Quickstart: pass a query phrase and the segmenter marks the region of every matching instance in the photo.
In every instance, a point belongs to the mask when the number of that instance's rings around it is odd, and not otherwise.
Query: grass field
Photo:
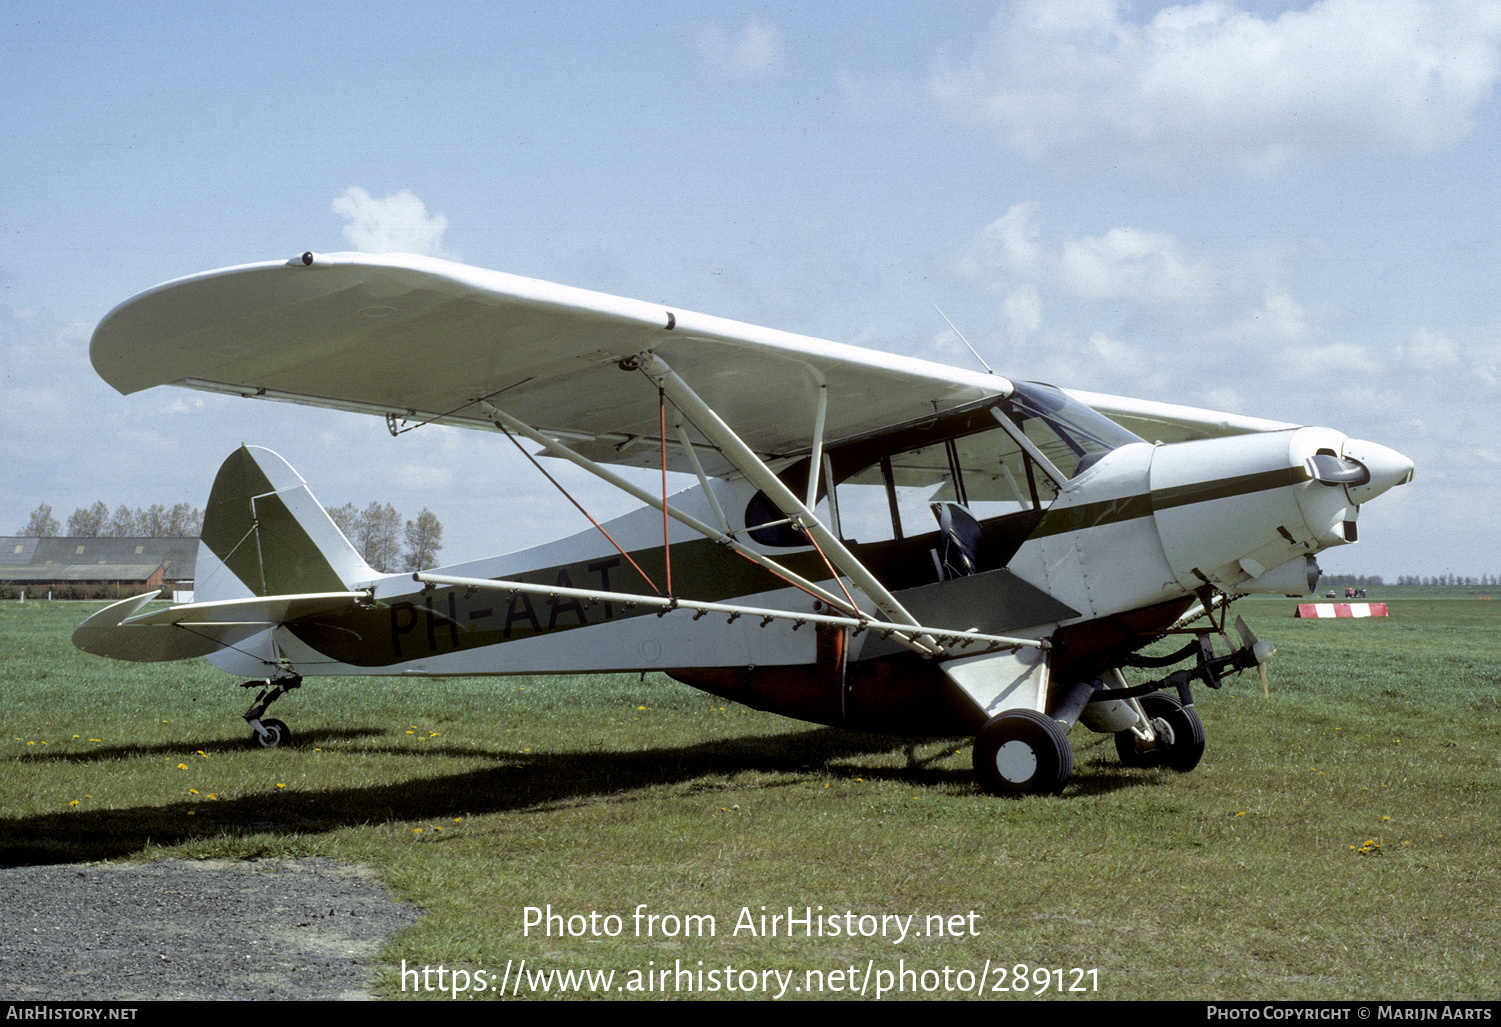
[[[653,677],[407,680],[313,679],[274,707],[297,737],[289,750],[250,750],[240,715],[254,696],[205,664],[131,665],[85,657],[67,639],[94,604],[0,604],[0,864],[317,854],[366,863],[428,915],[384,950],[388,963],[459,969],[493,993],[505,969],[613,971],[616,996],[675,994],[647,972],[688,970],[712,997],[740,997],[755,970],[752,998],[816,984],[833,997],[884,981],[907,997],[955,997],[999,986],[1079,999],[1494,998],[1501,994],[1501,927],[1497,923],[1501,698],[1501,605],[1438,589],[1430,599],[1391,599],[1389,620],[1296,621],[1291,600],[1247,599],[1235,609],[1277,647],[1268,701],[1254,675],[1197,695],[1210,742],[1203,764],[1191,774],[1122,768],[1110,738],[1075,729],[1076,775],[1061,798],[1000,801],[972,784],[967,739],[909,741],[818,728],[746,709]],[[811,909],[817,934],[759,931],[765,915]],[[878,933],[883,913],[915,917],[904,940]],[[527,907],[549,908],[563,920],[526,929]]]

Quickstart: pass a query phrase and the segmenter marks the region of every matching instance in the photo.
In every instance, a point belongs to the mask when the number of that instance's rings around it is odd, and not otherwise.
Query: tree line
[[[78,507],[69,518],[63,531],[48,504],[42,504],[32,512],[27,523],[18,534],[24,537],[196,537],[201,534],[203,515],[202,510],[181,502],[170,507],[159,503],[133,510],[122,504],[112,513],[102,500],[89,507]]]
[[[426,570],[436,565],[436,555],[442,548],[442,525],[436,516],[425,507],[415,519],[406,520],[389,504],[371,503],[362,510],[351,503],[326,510],[329,516],[372,568],[382,572]],[[161,503],[133,510],[121,504],[112,514],[102,500],[89,507],[77,507],[62,531],[50,505],[42,504],[34,511],[18,535],[22,537],[199,537],[202,531],[203,511],[182,502],[169,507]]]
[[[425,507],[415,519],[405,520],[391,505],[372,502],[361,511],[351,503],[335,508],[326,508],[329,516],[372,568],[384,572],[425,570],[436,565],[436,555],[442,548],[442,526],[437,517]]]
[[[1501,575],[1466,575],[1445,574],[1432,576],[1414,575],[1399,575],[1392,584],[1398,586],[1445,586],[1478,587],[1501,587]],[[1324,574],[1318,581],[1321,587],[1383,587],[1386,583],[1381,575]]]
[[[1432,576],[1404,575],[1397,577],[1396,585],[1450,585],[1474,587],[1494,587],[1501,586],[1501,575],[1488,575],[1472,576],[1446,574]]]

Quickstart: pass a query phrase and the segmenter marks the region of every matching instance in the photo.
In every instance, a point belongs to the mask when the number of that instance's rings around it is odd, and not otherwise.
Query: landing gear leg
[[[251,743],[262,748],[271,748],[289,745],[292,737],[285,723],[276,719],[262,719],[271,703],[287,692],[301,686],[303,678],[295,675],[290,677],[263,681],[257,680],[244,682],[242,688],[262,688],[251,708],[243,717],[252,728]]]

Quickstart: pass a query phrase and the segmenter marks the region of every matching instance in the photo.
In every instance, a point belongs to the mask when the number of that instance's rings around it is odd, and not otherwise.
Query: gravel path
[[[325,859],[191,862],[168,858],[149,864],[70,865],[0,868],[0,996],[13,1000],[162,1000],[166,999],[297,1000],[370,999],[375,971],[368,958],[388,936],[418,920],[418,910],[393,901],[370,870]]]

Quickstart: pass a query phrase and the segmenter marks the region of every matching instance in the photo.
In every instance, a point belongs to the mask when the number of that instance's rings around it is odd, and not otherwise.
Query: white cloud
[[[1393,360],[1409,375],[1437,378],[1456,383],[1463,382],[1463,395],[1470,400],[1484,396],[1488,402],[1501,386],[1501,361],[1495,341],[1490,339],[1471,344],[1463,344],[1422,327],[1413,333],[1406,344],[1397,348]]]
[[[1329,383],[1329,387],[1366,388],[1369,380],[1384,375],[1387,369],[1385,362],[1369,346],[1352,342],[1334,342],[1321,345],[1307,345],[1283,350],[1280,362],[1290,368],[1294,368],[1299,376],[1312,380]]]
[[[1119,168],[1185,177],[1216,170],[1262,178],[1286,169],[1361,154],[1422,154],[1454,145],[1473,131],[1477,109],[1490,98],[1501,71],[1501,5],[1411,0],[1326,0],[1267,19],[1220,0],[1162,9],[1146,24],[1129,20],[1116,0],[1030,0],[1004,6],[967,62],[941,67],[928,82],[929,97],[951,122],[993,134],[1033,162],[1082,171]]]
[[[1203,297],[1214,287],[1205,267],[1188,259],[1175,239],[1167,233],[1115,227],[1102,236],[1065,240],[1059,260],[1059,272],[1074,294],[1093,300],[1122,299],[1138,302],[1178,301]]]
[[[363,188],[352,186],[332,201],[331,209],[347,221],[342,231],[345,239],[359,252],[376,253],[404,252],[443,257],[442,237],[448,225],[448,219],[441,214],[429,215],[423,201],[406,189],[379,199],[374,198]]]
[[[1404,361],[1428,371],[1453,368],[1462,364],[1463,360],[1458,347],[1450,339],[1433,333],[1426,329],[1419,329],[1412,337],[1401,355]]]
[[[1027,283],[1011,291],[1005,298],[1002,305],[1003,318],[1008,330],[1008,340],[1014,346],[1019,344],[1039,329],[1042,323],[1042,313],[1041,298],[1035,285]]]
[[[1299,320],[1289,298],[1275,284],[1275,264],[1259,253],[1229,253],[1195,249],[1167,232],[1122,226],[1091,236],[1069,236],[1045,231],[1039,204],[1031,201],[1018,203],[979,232],[958,261],[961,274],[1008,295],[1008,315],[1041,308],[1036,291],[1078,303],[1139,307],[1213,308],[1223,316],[1227,301],[1239,310],[1265,313],[1265,322],[1286,327]],[[1017,296],[1020,287],[1033,289],[1033,297]],[[1026,305],[1014,308],[1010,304],[1013,297]]]
[[[958,261],[959,273],[1000,298],[994,341],[1005,347],[1005,356],[995,362],[1009,373],[1093,389],[1223,408],[1227,401],[1242,407],[1247,384],[1300,382],[1310,368],[1347,375],[1381,370],[1369,353],[1351,348],[1305,350],[1317,341],[1303,306],[1282,283],[1284,259],[1260,247],[1202,246],[1160,230],[1116,225],[1097,234],[1074,235],[1049,227],[1037,202],[1019,202],[977,233]]]
[[[746,21],[733,36],[717,26],[706,27],[699,32],[697,40],[698,48],[711,65],[731,74],[741,76],[765,73],[774,69],[780,62],[782,54],[782,39],[780,30],[774,25],[753,18]]]

